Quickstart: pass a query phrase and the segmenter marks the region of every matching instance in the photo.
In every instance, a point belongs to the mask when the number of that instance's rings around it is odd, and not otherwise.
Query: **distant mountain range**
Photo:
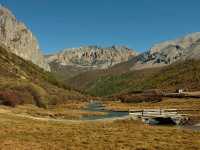
[[[129,91],[142,90],[150,88],[157,88],[167,90],[173,90],[177,88],[194,89],[198,89],[199,81],[198,77],[200,70],[198,66],[199,62],[200,54],[200,33],[193,33],[184,37],[174,40],[160,43],[155,45],[146,52],[139,54],[127,61],[115,65],[105,70],[93,70],[82,73],[64,81],[73,88],[85,91],[91,94],[101,96],[110,95],[121,92]]]
[[[128,71],[145,69],[146,68],[150,68],[161,67],[166,66],[178,61],[190,59],[200,59],[200,32],[196,32],[174,40],[162,42],[155,45],[147,51],[143,53],[139,53],[126,47],[120,46],[115,46],[108,48],[102,48],[95,46],[89,46],[78,48],[67,49],[63,50],[59,53],[46,56],[47,61],[51,67],[53,72],[61,79],[68,80],[84,72],[88,73],[89,72],[99,72],[97,70],[107,69],[107,72],[114,72],[120,74]]]
[[[66,49],[54,54],[44,56],[41,52],[36,38],[28,28],[22,23],[16,20],[15,16],[7,8],[0,6],[0,52],[1,72],[0,77],[4,80],[11,78],[8,80],[18,80],[24,82],[30,82],[48,91],[48,86],[51,85],[56,89],[62,87],[68,87],[83,91],[93,95],[104,96],[112,95],[121,92],[128,92],[138,90],[143,90],[152,88],[156,88],[168,90],[173,90],[178,87],[182,87],[190,89],[199,89],[200,81],[199,74],[200,70],[199,66],[200,62],[200,32],[193,33],[177,39],[163,42],[156,44],[144,53],[140,53],[125,46],[114,46],[105,48],[96,46],[85,46],[78,48],[72,48]],[[43,71],[32,64],[33,63],[46,71],[51,71],[57,78],[57,80],[54,79],[53,75]],[[66,84],[56,85],[61,83],[57,81],[58,79]]]
[[[142,53],[141,54],[125,46],[115,46],[104,48],[96,46],[86,46],[78,48],[73,48],[65,49],[58,53],[50,55],[45,56],[45,60],[40,50],[37,40],[29,29],[22,23],[16,20],[15,16],[13,15],[11,11],[4,7],[0,5],[0,44],[7,47],[7,49],[26,60],[31,60],[32,62],[46,70],[50,71],[50,67],[51,65],[52,71],[63,76],[64,77],[69,78],[79,74],[80,73],[92,70],[107,69],[119,64],[127,63],[128,62],[133,64],[129,69],[131,70],[135,70],[147,68],[158,67],[168,65],[180,60],[193,59],[197,59],[200,57],[200,53],[199,49],[200,45],[200,32],[190,34],[178,39],[163,42],[156,44],[146,52]]]
[[[138,55],[137,54],[137,53],[130,49],[126,47],[120,46],[114,46],[107,48],[103,48],[96,46],[85,46],[87,47],[73,48],[69,49],[65,49],[59,53],[46,56],[48,62],[51,63],[53,62],[58,63],[63,66],[72,65],[70,66],[85,67],[91,67],[97,69],[106,69],[119,63],[127,61],[133,57]]]
[[[137,56],[137,62],[134,64],[132,69],[140,69],[152,67],[157,67],[171,64],[179,60],[194,59],[199,59],[200,57],[200,32],[196,32],[198,33],[193,33],[181,38],[174,40],[164,42],[157,44],[156,44],[148,51]]]
[[[66,49],[65,49],[60,52],[56,54],[48,55],[46,57],[47,61],[50,65],[52,69],[52,71],[63,76],[64,78],[68,77],[68,78],[78,74],[82,72],[88,71],[90,70],[107,69],[117,64],[128,61],[139,54],[134,51],[124,46],[114,46],[106,48],[102,48],[97,46],[85,46],[85,47]]]

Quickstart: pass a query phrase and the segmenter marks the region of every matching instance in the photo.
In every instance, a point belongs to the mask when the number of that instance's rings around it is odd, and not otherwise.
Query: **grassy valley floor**
[[[172,126],[152,126],[143,124],[139,121],[129,120],[120,120],[82,121],[76,121],[81,115],[103,115],[96,112],[93,114],[89,114],[83,110],[87,103],[85,102],[74,102],[72,101],[67,104],[64,104],[54,108],[44,109],[29,105],[19,106],[15,108],[12,108],[1,106],[0,111],[0,149],[4,150],[11,149],[22,150],[31,149],[58,150],[56,149],[74,150],[85,149],[96,150],[147,150],[200,150],[200,131],[195,131],[188,129],[179,128]],[[187,99],[183,100],[177,99],[165,99],[164,101],[157,103],[126,104],[110,102],[106,102],[105,105],[109,108],[118,110],[122,109],[135,108],[159,107],[163,106],[183,108],[187,108],[189,107],[198,109],[200,105],[198,100]],[[68,119],[74,119],[75,121],[57,121],[49,119],[39,120],[29,117],[23,117],[23,115],[28,116],[59,119],[61,118]]]
[[[107,108],[107,109],[116,110],[121,110],[138,109],[153,108],[157,108],[168,109],[166,108],[183,109],[200,110],[200,99],[194,98],[163,98],[163,100],[159,102],[151,102],[133,103],[124,103],[113,101],[108,101],[104,102],[104,103]]]
[[[172,127],[160,127],[144,125],[139,122],[135,121],[120,121],[92,122],[62,123],[51,122],[43,121],[39,121],[2,114],[0,114],[0,134],[1,132],[0,141],[0,145],[1,149],[15,149],[19,150],[26,149],[73,149],[77,150],[78,149],[92,149],[100,150],[105,149],[119,150],[123,149],[132,150],[153,150],[157,149],[162,150],[172,150],[176,149],[189,150],[196,150],[200,149],[200,132],[196,132],[188,130],[179,129]]]

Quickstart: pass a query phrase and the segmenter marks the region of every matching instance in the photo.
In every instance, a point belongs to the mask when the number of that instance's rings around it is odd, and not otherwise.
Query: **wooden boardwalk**
[[[171,121],[171,123],[178,124],[184,123],[184,122],[188,120],[188,118],[187,114],[181,114],[178,112],[191,111],[195,111],[193,110],[188,110],[184,109],[180,110],[176,109],[132,109],[130,110],[129,111],[129,116],[130,114],[131,118],[138,119],[143,119],[141,120],[145,123],[152,124],[150,123],[155,124],[164,123],[167,119],[168,123],[170,119]]]
[[[171,97],[186,98],[198,98],[196,99],[200,98],[200,91],[195,91],[197,92],[189,92],[175,93],[163,93],[163,95],[161,96],[167,97]]]

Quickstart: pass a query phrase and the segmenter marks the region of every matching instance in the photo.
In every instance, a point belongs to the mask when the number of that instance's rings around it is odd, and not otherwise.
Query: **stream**
[[[95,101],[90,103],[87,106],[84,110],[91,112],[105,112],[105,115],[94,115],[84,116],[80,119],[83,120],[92,120],[109,119],[122,118],[127,117],[129,116],[129,112],[127,111],[115,111],[107,110],[104,105],[100,102]],[[200,125],[197,126],[193,125],[185,125],[181,126],[177,126],[177,128],[184,129],[189,129],[195,131],[200,131]]]
[[[104,115],[96,115],[84,116],[80,119],[85,120],[93,120],[106,119],[110,119],[114,118],[112,119],[116,118],[125,117],[129,115],[129,112],[127,111],[112,111],[105,109],[105,105],[104,107],[103,104],[100,102],[94,102],[96,101],[89,103],[87,107],[88,108],[83,109],[90,112],[103,112],[106,114]]]

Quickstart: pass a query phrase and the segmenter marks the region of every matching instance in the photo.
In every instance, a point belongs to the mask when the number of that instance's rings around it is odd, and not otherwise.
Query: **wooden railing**
[[[129,112],[130,115],[137,116],[170,116],[181,115],[185,115],[183,114],[179,114],[178,112],[194,111],[200,111],[198,108],[197,110],[191,109],[130,109]]]

